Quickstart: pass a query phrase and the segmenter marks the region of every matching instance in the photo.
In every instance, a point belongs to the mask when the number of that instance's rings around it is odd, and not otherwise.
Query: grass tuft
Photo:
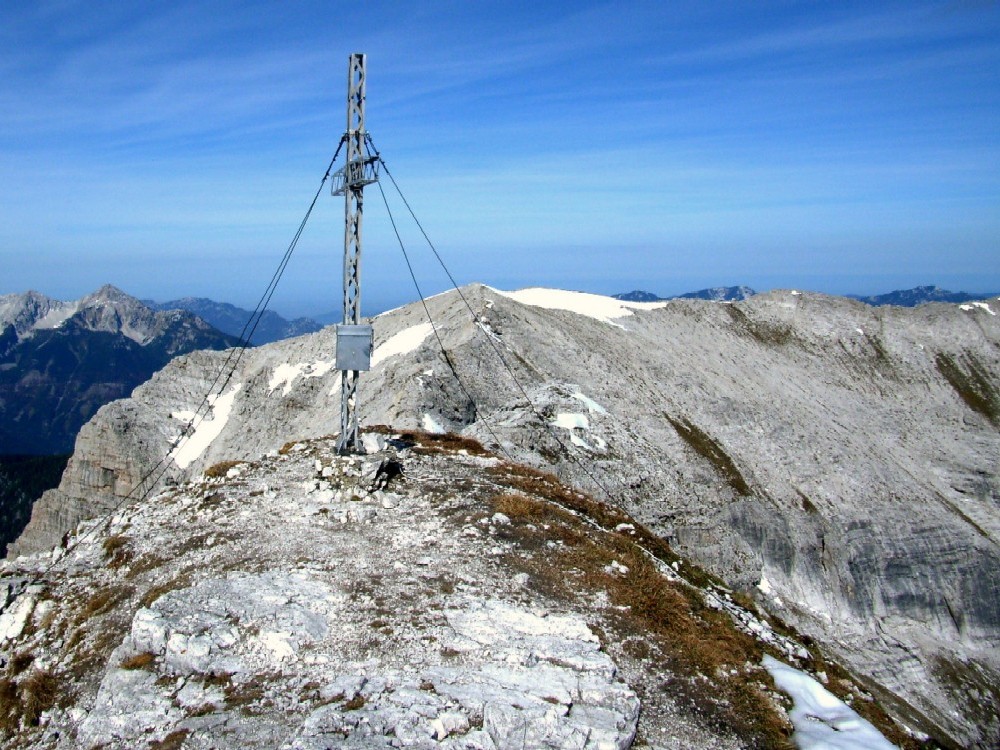
[[[404,430],[399,433],[402,440],[414,443],[412,450],[415,454],[422,455],[455,454],[463,451],[469,455],[478,456],[490,456],[494,455],[478,441],[472,438],[453,433],[438,434],[415,430]]]
[[[126,565],[132,560],[133,554],[129,548],[129,537],[118,534],[106,538],[102,544],[105,556],[109,561],[109,567],[117,569]]]
[[[23,722],[28,725],[37,725],[42,713],[52,707],[55,703],[58,692],[58,681],[54,674],[46,670],[36,670],[20,682],[20,693],[23,709]]]
[[[243,463],[242,461],[234,460],[227,460],[215,464],[207,468],[203,473],[205,477],[215,478],[226,477],[229,470]]]
[[[190,733],[189,729],[180,729],[171,732],[162,740],[153,740],[149,742],[148,747],[151,750],[179,750]]]
[[[133,670],[148,669],[155,661],[155,655],[149,652],[144,652],[132,656],[125,659],[120,663],[119,668],[126,670]]]
[[[175,590],[187,587],[191,585],[191,577],[189,571],[184,571],[172,579],[163,583],[154,586],[147,590],[140,600],[139,604],[142,607],[148,608],[158,599],[165,594]]]
[[[345,711],[353,711],[361,709],[366,704],[366,700],[362,695],[358,694],[353,698],[343,704],[342,709]]]
[[[935,356],[935,363],[938,370],[969,408],[985,417],[995,425],[1000,426],[1000,394],[991,382],[987,372],[972,355],[966,355],[963,369],[949,354],[939,353]]]
[[[731,458],[724,450],[720,444],[687,419],[676,420],[669,415],[665,415],[667,419],[681,438],[698,454],[709,461],[726,480],[733,490],[744,497],[752,495],[751,489]]]
[[[494,498],[492,502],[497,512],[502,513],[510,518],[513,522],[524,521],[537,521],[544,517],[548,511],[546,505],[541,501],[519,494],[505,494]]]

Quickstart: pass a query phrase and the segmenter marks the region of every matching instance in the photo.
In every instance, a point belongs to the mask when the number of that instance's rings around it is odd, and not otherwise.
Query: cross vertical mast
[[[344,137],[347,145],[346,166],[335,175],[333,193],[338,196],[342,191],[345,197],[345,224],[343,280],[343,324],[337,327],[337,366],[341,371],[341,430],[337,451],[344,453],[359,451],[358,384],[360,372],[369,370],[372,345],[372,327],[361,324],[360,303],[360,267],[362,247],[363,187],[377,180],[377,158],[366,157],[365,104],[366,55],[354,52],[349,58],[348,79],[347,127]]]

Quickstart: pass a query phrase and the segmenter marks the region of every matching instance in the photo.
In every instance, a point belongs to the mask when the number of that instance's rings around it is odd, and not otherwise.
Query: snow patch
[[[282,395],[287,396],[291,391],[295,380],[300,376],[309,378],[322,377],[332,370],[335,362],[329,361],[318,361],[311,363],[303,363],[293,364],[283,363],[277,366],[269,381],[269,393],[284,384]]]
[[[563,428],[568,430],[579,429],[589,430],[589,421],[586,415],[578,413],[558,413],[553,423],[554,426]]]
[[[210,396],[208,400],[211,407],[211,419],[207,415],[198,422],[192,434],[186,438],[182,438],[178,448],[174,455],[174,461],[181,468],[186,468],[203,454],[213,441],[221,434],[227,423],[233,407],[236,396],[242,388],[242,384],[237,384],[228,393],[218,396]],[[172,417],[186,421],[190,421],[195,415],[191,412],[184,411],[171,413]]]
[[[558,413],[552,423],[555,427],[560,427],[569,431],[570,442],[574,445],[590,451],[594,450],[593,446],[581,437],[575,433],[575,430],[590,430],[589,418],[585,414],[577,413]],[[606,447],[606,442],[598,436],[592,436],[598,446],[598,449],[603,451]],[[605,411],[595,403],[594,406],[602,412]]]
[[[430,323],[422,323],[410,327],[393,335],[375,349],[372,355],[371,364],[372,369],[382,362],[394,356],[410,353],[418,348],[434,330]]]
[[[633,310],[650,310],[666,307],[667,301],[645,303],[624,301],[602,295],[545,288],[529,288],[512,292],[492,290],[499,294],[522,304],[545,309],[568,311],[619,327],[613,320],[633,315]]]
[[[977,308],[982,309],[991,315],[995,316],[996,314],[989,306],[986,302],[971,302],[973,303],[959,305],[960,309],[967,311],[972,311]]]
[[[608,414],[607,413],[606,409],[585,395],[581,392],[578,391],[570,395],[571,397],[580,401],[585,405],[590,413]]]
[[[53,329],[60,328],[64,322],[77,313],[80,308],[80,303],[77,301],[54,307],[43,317],[34,324],[33,329]]]
[[[795,731],[792,739],[801,750],[889,750],[895,747],[882,736],[877,729],[826,689],[817,681],[803,672],[787,665],[769,655],[764,655],[763,665],[771,675],[778,687],[792,698],[794,704],[790,715]]]
[[[423,429],[427,432],[435,434],[444,434],[447,430],[429,414],[424,414],[421,422]]]
[[[4,611],[0,616],[0,642],[14,639],[21,635],[33,610],[35,602],[34,596],[25,593],[20,596],[15,605]]]

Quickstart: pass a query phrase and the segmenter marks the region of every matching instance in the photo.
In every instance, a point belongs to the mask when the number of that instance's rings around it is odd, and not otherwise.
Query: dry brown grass
[[[117,569],[126,565],[132,560],[133,554],[129,547],[130,537],[118,534],[106,538],[102,544],[105,556],[109,561],[109,567]]]
[[[492,470],[494,480],[518,492],[499,494],[490,500],[494,510],[511,517],[512,525],[498,530],[527,550],[540,550],[546,541],[559,541],[560,545],[536,556],[520,554],[509,558],[512,564],[528,572],[539,589],[561,598],[576,598],[578,591],[604,590],[620,613],[611,617],[616,641],[629,641],[634,654],[637,642],[644,642],[643,652],[664,676],[664,687],[676,701],[688,702],[707,723],[748,741],[751,746],[789,748],[790,727],[761,689],[771,682],[760,664],[763,651],[755,640],[736,629],[728,616],[706,607],[699,593],[686,585],[673,583],[659,572],[655,559],[668,564],[678,559],[666,544],[623,512],[570,489],[550,474],[505,463]],[[605,568],[614,560],[629,568],[625,574],[607,572]],[[613,531],[621,523],[631,523],[635,530],[630,535]],[[598,532],[574,513],[596,522],[605,532]],[[700,578],[708,584],[712,577],[703,574]]]
[[[708,724],[741,737],[753,747],[790,748],[790,726],[765,693],[775,689],[770,677],[759,665],[765,650],[760,643],[736,628],[728,614],[706,607],[698,589],[723,586],[718,578],[678,557],[665,541],[621,511],[568,488],[552,474],[505,462],[489,470],[496,483],[511,490],[492,497],[492,507],[512,519],[512,524],[497,531],[520,545],[522,554],[508,556],[508,562],[530,574],[537,589],[560,598],[574,598],[580,590],[605,590],[614,605],[627,608],[612,623],[624,652],[659,665],[665,677],[660,688],[674,700],[695,710]],[[825,661],[818,646],[770,615],[772,628],[806,645],[814,656],[803,665],[808,671],[824,671],[831,677],[829,688],[842,699],[860,683],[838,665]],[[854,708],[900,747],[915,747],[877,702],[854,700]],[[690,586],[671,582],[659,573],[656,562],[678,565]],[[603,570],[613,559],[629,568],[626,575],[611,574]],[[760,617],[751,599],[736,592],[733,600]],[[591,529],[575,513],[597,523],[605,533]],[[614,529],[623,522],[633,525],[630,532],[617,533]],[[553,550],[544,546],[549,541],[563,542]],[[525,552],[545,549],[536,558]]]
[[[492,503],[496,511],[508,516],[513,521],[536,521],[546,517],[548,509],[542,501],[519,494],[504,494],[493,498]]]
[[[158,599],[165,594],[178,589],[185,588],[191,585],[191,578],[190,571],[185,570],[173,578],[165,582],[156,585],[147,590],[141,598],[139,602],[140,606],[148,608]]]
[[[8,668],[12,675],[17,676],[26,670],[34,662],[34,655],[28,652],[19,652],[12,657],[9,663]]]
[[[345,711],[352,711],[361,709],[366,704],[366,700],[362,695],[358,694],[353,698],[343,704],[342,709]]]
[[[259,712],[260,708],[253,705],[260,703],[264,696],[264,690],[266,685],[275,681],[280,675],[272,673],[258,675],[254,678],[238,683],[232,682],[231,675],[224,673],[218,676],[219,682],[205,684],[219,684],[223,689],[226,707],[239,709],[241,713],[252,715]]]
[[[20,690],[23,707],[23,718],[25,723],[29,725],[37,725],[41,713],[54,706],[58,693],[58,687],[59,683],[55,675],[47,670],[33,670],[29,676],[21,681]]]
[[[988,372],[973,355],[967,353],[964,358],[964,367],[948,354],[940,353],[935,356],[935,364],[940,373],[968,407],[984,416],[995,425],[1000,426],[1000,393],[991,382]]]
[[[16,681],[8,678],[0,678],[0,732],[4,736],[10,736],[19,730],[21,722],[21,709]]]
[[[119,664],[119,668],[126,670],[133,670],[148,669],[155,661],[155,655],[149,652],[144,652],[132,656],[125,659]]]
[[[229,470],[245,462],[234,460],[228,460],[226,461],[219,462],[207,468],[203,473],[205,477],[215,478],[226,477]]]
[[[163,740],[153,740],[149,742],[148,747],[151,750],[179,750],[191,731],[187,729],[180,729],[169,733]]]
[[[480,456],[490,456],[495,455],[483,446],[480,442],[472,438],[453,433],[438,434],[415,430],[403,430],[398,433],[402,439],[415,444],[411,450],[419,455],[456,454],[464,451],[467,455]]]
[[[126,574],[126,579],[132,579],[157,568],[161,567],[164,563],[168,562],[169,558],[163,557],[156,553],[146,553],[137,558],[131,566]]]
[[[29,675],[16,681],[8,677],[0,678],[0,736],[13,736],[24,726],[37,726],[42,713],[55,705],[58,694],[59,681],[49,670],[33,670]]]
[[[75,616],[74,620],[77,625],[85,623],[95,617],[105,613],[119,603],[126,594],[127,589],[108,588],[99,589],[87,599]]]
[[[675,419],[669,415],[665,415],[667,419],[681,438],[698,454],[710,462],[724,478],[733,490],[741,496],[752,496],[752,490],[732,459],[725,451],[719,443],[686,418]]]

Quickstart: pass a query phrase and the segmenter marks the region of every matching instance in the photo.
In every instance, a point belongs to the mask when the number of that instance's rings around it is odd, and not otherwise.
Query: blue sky
[[[0,11],[0,294],[34,288],[60,298],[77,298],[108,281],[142,297],[207,296],[253,307],[293,234],[344,129],[347,57],[353,50],[368,54],[368,128],[412,205],[460,282],[481,281],[505,288],[545,285],[607,293],[641,288],[667,295],[720,284],[870,293],[925,284],[982,292],[1000,290],[1000,2],[419,2],[7,2]],[[324,195],[272,306],[286,315],[340,308],[343,200]],[[415,297],[377,189],[366,190],[363,299],[368,312]],[[401,223],[427,293],[447,286],[411,224]]]

